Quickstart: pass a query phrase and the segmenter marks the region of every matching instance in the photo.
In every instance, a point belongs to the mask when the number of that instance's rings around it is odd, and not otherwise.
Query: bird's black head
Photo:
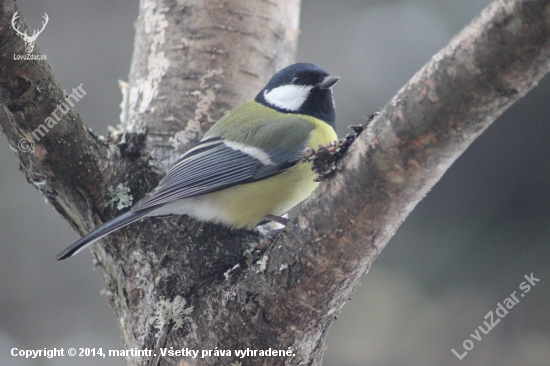
[[[256,97],[255,101],[269,107],[285,113],[292,113],[309,115],[321,119],[334,127],[336,118],[334,102],[331,88],[339,79],[338,77],[329,75],[326,71],[315,65],[310,63],[296,63],[285,68],[276,73]]]

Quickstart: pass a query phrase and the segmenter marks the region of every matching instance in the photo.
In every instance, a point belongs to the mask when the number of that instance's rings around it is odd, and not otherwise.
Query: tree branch
[[[106,294],[120,321],[126,347],[139,349],[184,348],[199,350],[231,350],[231,357],[209,356],[205,358],[149,357],[131,359],[131,364],[213,364],[320,364],[328,327],[395,230],[452,163],[498,115],[532,88],[549,69],[550,35],[550,0],[528,1],[501,0],[494,3],[442,50],[402,89],[352,145],[336,176],[323,183],[271,249],[258,258],[256,234],[245,231],[231,231],[216,225],[195,222],[187,218],[144,221],[112,235],[93,249],[98,264],[104,268],[107,283]],[[152,187],[177,156],[197,142],[214,121],[258,91],[270,75],[290,62],[294,53],[298,28],[299,0],[246,2],[188,1],[184,7],[168,0],[141,0],[130,80],[129,99],[121,132],[105,142],[89,132],[71,109],[28,153],[17,152],[29,181],[38,185],[61,214],[81,233],[118,213],[110,206],[109,187],[127,185],[135,202]],[[9,26],[16,5],[7,0],[0,2],[0,49],[2,54],[0,73],[0,122],[12,146],[31,134],[54,111],[63,95],[45,62],[10,60],[12,53],[22,53],[24,43]],[[236,357],[234,350],[290,349],[294,357]]]
[[[90,213],[104,210],[96,204],[102,200],[103,190],[111,180],[119,180],[118,173],[130,170],[110,152],[106,144],[93,135],[82,122],[78,114],[65,99],[74,91],[65,93],[54,78],[46,61],[32,60],[16,60],[15,55],[25,54],[25,43],[11,27],[11,20],[17,9],[13,1],[1,1],[0,6],[0,47],[1,51],[0,88],[0,123],[7,138],[20,159],[20,166],[30,183],[36,186],[61,215],[66,218],[74,229],[83,234],[94,227],[93,222],[98,223],[102,221]],[[20,16],[19,24],[24,31],[28,29]],[[65,114],[57,108],[61,106],[71,108]],[[33,54],[37,55],[42,54],[36,45]]]
[[[324,184],[303,206],[284,240],[279,241],[270,255],[270,263],[264,276],[249,276],[242,288],[271,289],[263,293],[261,305],[268,306],[273,324],[280,324],[290,316],[303,326],[293,332],[286,328],[279,328],[293,348],[302,350],[303,360],[314,360],[313,365],[321,362],[324,334],[357,285],[361,274],[366,272],[385,245],[415,206],[429,191],[461,153],[505,110],[534,87],[550,69],[550,1],[495,1],[486,9],[413,77],[398,93],[353,145],[339,169],[339,174]],[[267,285],[278,283],[281,291],[275,291]],[[280,272],[281,266],[289,268]]]

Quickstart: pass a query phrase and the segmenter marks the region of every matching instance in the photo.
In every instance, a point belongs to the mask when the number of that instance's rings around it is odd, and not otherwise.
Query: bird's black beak
[[[317,87],[321,89],[328,89],[332,87],[339,79],[339,77],[337,76],[328,75],[319,83],[315,85]]]

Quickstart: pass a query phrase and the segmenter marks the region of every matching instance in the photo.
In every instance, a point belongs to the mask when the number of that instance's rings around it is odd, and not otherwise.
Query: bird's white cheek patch
[[[279,108],[290,111],[298,111],[302,105],[306,100],[313,86],[297,85],[284,85],[264,92],[264,97],[267,103]]]

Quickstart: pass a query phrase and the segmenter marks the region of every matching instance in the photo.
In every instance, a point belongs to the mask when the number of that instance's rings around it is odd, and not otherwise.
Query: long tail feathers
[[[87,234],[64,250],[55,257],[58,260],[63,260],[76,254],[91,244],[103,237],[125,226],[138,220],[147,215],[156,209],[156,206],[147,210],[136,212],[129,211],[108,221]]]

